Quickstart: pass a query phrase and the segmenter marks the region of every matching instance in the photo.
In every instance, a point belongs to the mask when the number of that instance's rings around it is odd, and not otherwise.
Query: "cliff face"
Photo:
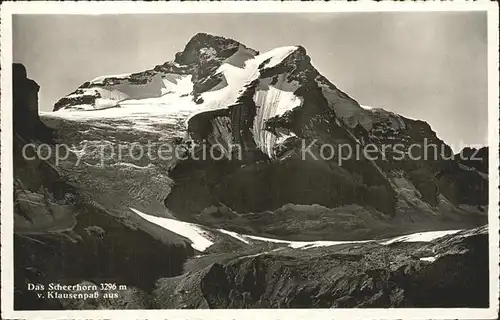
[[[34,160],[29,160],[23,156],[22,149],[26,144],[31,143],[36,145],[40,143],[52,142],[52,130],[45,125],[40,119],[38,112],[38,92],[40,87],[34,80],[27,78],[26,68],[21,64],[13,64],[13,147],[15,190],[15,199],[25,199],[17,203],[18,213],[31,221],[39,218],[42,222],[44,214],[37,214],[36,210],[29,210],[30,205],[25,205],[29,200],[29,198],[37,199],[36,203],[45,198],[43,194],[39,194],[40,190],[45,189],[53,196],[60,199],[64,198],[64,188],[61,183],[61,179],[55,169],[48,163],[33,156],[34,151],[29,150],[27,156]],[[45,207],[45,213],[49,216],[49,211]],[[20,222],[17,219],[15,223]],[[32,211],[32,214],[27,212]]]
[[[28,78],[26,69],[23,64],[13,63],[13,93],[14,105],[17,106],[15,110],[20,109],[30,116],[38,115],[38,93],[40,88],[38,84],[33,80]]]
[[[34,138],[35,136],[42,141],[51,139],[51,131],[42,123],[38,114],[38,92],[40,88],[38,84],[33,80],[28,78],[26,68],[21,64],[14,63],[12,71],[13,71],[13,123],[15,132],[25,138]]]
[[[437,179],[440,189],[450,201],[457,205],[465,204],[474,207],[483,212],[485,211],[484,205],[488,203],[488,187],[489,183],[488,174],[488,156],[489,152],[488,147],[484,147],[478,150],[471,148],[465,148],[455,155],[457,160],[452,162],[447,163],[437,175]]]

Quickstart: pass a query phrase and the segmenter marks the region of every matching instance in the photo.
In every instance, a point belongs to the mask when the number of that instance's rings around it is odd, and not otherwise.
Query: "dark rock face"
[[[234,40],[222,37],[210,35],[205,33],[199,33],[194,36],[190,40],[183,51],[176,54],[175,58],[175,62],[179,64],[189,66],[193,77],[192,81],[194,85],[193,94],[196,98],[202,93],[207,91],[213,88],[223,80],[222,76],[214,74],[224,60],[236,53],[241,46],[248,50],[254,55],[259,54],[255,50],[246,48],[245,46]]]
[[[214,56],[219,56],[227,58],[233,54],[237,50],[240,45],[240,43],[234,40],[222,37],[210,35],[205,33],[198,33],[190,39],[183,51],[176,54],[175,58],[175,62],[186,65],[197,63],[199,63],[201,57],[208,55],[207,51],[212,51]]]
[[[13,119],[14,127],[13,140],[14,176],[15,194],[13,199],[24,198],[25,201],[38,196],[35,194],[44,188],[51,196],[50,200],[57,201],[64,199],[65,190],[65,186],[55,169],[46,162],[42,161],[35,157],[33,160],[27,160],[22,155],[22,147],[31,142],[52,142],[52,130],[43,124],[38,115],[38,97],[39,85],[34,81],[27,78],[27,73],[25,67],[21,64],[13,64]],[[15,209],[17,209],[17,213],[32,221],[34,219],[29,217],[28,210],[23,208],[21,204],[17,203]],[[68,185],[67,190],[72,190]],[[45,198],[42,194],[40,198]],[[32,153],[27,155],[31,157]]]
[[[455,155],[455,160],[447,162],[446,164],[437,175],[438,186],[451,202],[458,204],[466,204],[474,206],[484,206],[488,204],[488,148],[485,147],[478,150],[469,148],[466,148],[459,153]]]
[[[40,88],[38,84],[33,80],[28,78],[26,69],[24,65],[14,62],[12,72],[13,70],[13,123],[15,132],[24,138],[34,138],[35,136],[42,141],[47,141],[51,139],[51,130],[44,125],[41,121],[38,114],[38,92]]]
[[[489,148],[485,147],[478,149],[466,147],[460,153],[456,155],[458,158],[460,163],[470,168],[473,168],[479,172],[487,174],[489,170],[488,169],[488,164]]]
[[[54,111],[56,111],[65,107],[73,105],[88,104],[94,104],[96,99],[100,96],[97,93],[93,95],[82,95],[78,97],[71,98],[67,97],[64,97],[57,101],[54,106]],[[78,91],[76,91],[72,93],[78,93]]]
[[[382,246],[370,244],[337,246],[304,250],[284,249],[250,255],[239,254],[224,262],[211,264],[197,271],[193,270],[181,277],[161,279],[154,294],[161,308],[348,308],[356,307],[371,308],[404,307],[488,307],[488,257],[486,228],[482,228],[442,238],[434,243],[396,243],[389,246]],[[419,259],[437,255],[434,262]]]

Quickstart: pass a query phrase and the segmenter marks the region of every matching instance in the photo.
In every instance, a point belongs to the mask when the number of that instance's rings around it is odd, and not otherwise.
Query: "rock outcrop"
[[[181,277],[159,279],[154,294],[159,308],[371,308],[403,307],[407,308],[462,307],[488,307],[488,239],[486,227],[472,230],[440,238],[430,243],[394,243],[388,246],[372,244],[350,244],[301,250],[282,248],[254,254],[241,253],[223,261],[195,267]]]
[[[42,123],[38,114],[38,92],[40,88],[38,84],[33,80],[28,78],[26,69],[24,65],[15,62],[12,67],[13,77],[13,123],[15,132],[25,139],[36,138],[42,141],[50,141],[51,137],[51,130]]]

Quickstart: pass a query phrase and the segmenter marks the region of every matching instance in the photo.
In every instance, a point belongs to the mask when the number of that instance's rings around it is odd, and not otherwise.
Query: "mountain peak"
[[[232,39],[205,33],[196,33],[189,41],[182,52],[177,53],[175,57],[175,62],[186,65],[198,62],[201,56],[204,55],[217,56],[223,58],[228,58],[238,50],[242,46],[246,48],[244,45]],[[258,54],[257,50],[249,49],[251,50]]]

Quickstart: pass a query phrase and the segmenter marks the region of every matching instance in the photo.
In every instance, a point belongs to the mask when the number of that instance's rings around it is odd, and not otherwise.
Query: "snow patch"
[[[277,116],[282,116],[286,112],[295,108],[300,105],[302,101],[300,97],[296,96],[293,92],[285,91],[273,86],[269,86],[268,90],[259,90],[255,93],[254,97],[254,101],[256,105],[260,107],[259,110],[265,110],[263,114],[261,115],[264,121],[270,118]]]
[[[154,165],[150,163],[149,164],[145,166],[141,166],[126,162],[120,162],[112,164],[112,166],[122,166],[129,167],[137,169],[148,169],[154,167]]]
[[[388,245],[393,243],[402,242],[429,242],[441,237],[449,235],[455,234],[463,230],[446,230],[444,231],[435,231],[423,232],[412,234],[397,237],[381,243],[383,245]]]
[[[95,109],[105,109],[115,107],[118,105],[118,101],[116,100],[101,98],[97,98],[95,101]]]
[[[287,134],[283,133],[278,133],[278,136],[275,143],[277,144],[281,144],[285,142],[287,139],[291,138],[296,137],[295,133],[291,132]]]
[[[72,110],[76,109],[83,110],[104,109],[117,106],[127,100],[143,100],[151,98],[165,100],[164,96],[170,94],[170,100],[178,99],[182,96],[188,95],[192,92],[193,86],[191,79],[191,75],[162,74],[158,73],[149,78],[145,83],[136,83],[132,82],[125,77],[130,74],[122,75],[123,81],[115,85],[101,87],[79,88],[77,92],[66,96],[65,98],[74,99],[95,98],[94,105],[89,108],[87,104],[83,107],[76,105],[71,105],[59,110]],[[101,83],[106,79],[112,76],[105,76],[94,79],[92,83],[97,84]]]
[[[195,104],[189,96],[181,97],[173,94],[169,94],[157,98],[139,99],[131,99],[121,102],[113,108],[107,108],[95,109],[92,105],[84,110],[75,110],[78,106],[72,106],[70,109],[53,112],[40,112],[40,115],[51,118],[61,118],[66,120],[79,122],[96,121],[95,125],[112,129],[126,129],[125,126],[130,129],[147,132],[160,132],[165,129],[158,125],[164,124],[167,125],[176,125],[183,122],[187,117],[200,109],[200,106]],[[102,119],[120,121],[120,124],[110,126],[105,124],[99,123]]]
[[[286,82],[284,75],[280,75],[279,79],[275,85],[270,85],[271,79],[267,79],[261,80],[260,87],[265,87],[262,89],[257,89],[253,98],[257,107],[257,111],[253,123],[252,132],[257,145],[261,150],[270,157],[274,157],[273,148],[279,137],[265,129],[266,121],[272,118],[281,116],[285,113],[301,105],[303,100],[293,93],[298,88],[298,84],[290,83]],[[284,87],[288,90],[283,90]]]
[[[432,256],[434,257],[428,257],[420,258],[421,261],[434,262],[437,258],[437,256]]]
[[[133,208],[129,209],[144,219],[148,221],[173,232],[190,240],[193,248],[199,251],[203,251],[214,244],[210,239],[209,234],[203,230],[197,225],[168,218],[158,217],[146,214],[140,211]]]
[[[90,81],[93,84],[98,84],[103,83],[104,80],[108,78],[125,78],[130,76],[132,74],[130,73],[123,73],[125,74],[109,75],[101,76],[97,77]]]
[[[246,85],[257,79],[260,75],[259,66],[265,61],[269,59],[265,67],[272,67],[278,64],[290,54],[298,48],[294,46],[277,48],[259,55],[252,57],[252,53],[247,49],[240,47],[238,51],[230,57],[217,69],[216,74],[222,74],[227,85],[220,88],[202,93],[201,96],[204,101],[202,104],[204,111],[208,111],[226,108],[236,103],[241,94],[241,89],[244,89]]]
[[[364,243],[371,242],[374,240],[352,241],[292,241],[275,239],[249,235],[245,235],[242,237],[248,238],[259,241],[283,244],[287,244],[288,247],[297,249],[298,248],[308,249],[318,247],[322,247],[338,245],[342,244],[355,243]]]
[[[262,237],[258,236],[246,235],[243,237],[248,238],[254,240],[265,242],[278,243],[285,244],[289,244],[292,242],[290,241],[277,239]]]
[[[163,76],[163,80],[164,88],[162,88],[162,94],[166,94],[170,93],[178,95],[189,95],[193,90],[192,75],[178,75],[169,73]]]
[[[298,47],[296,46],[285,46],[283,47],[279,47],[266,52],[257,56],[256,58],[259,62],[259,64],[263,62],[268,59],[271,59],[263,66],[266,68],[270,68],[274,67],[283,61],[285,58],[298,49]]]
[[[239,234],[235,232],[229,231],[222,229],[216,229],[220,232],[230,236],[238,240],[247,244],[251,243],[243,237],[239,235]]]

